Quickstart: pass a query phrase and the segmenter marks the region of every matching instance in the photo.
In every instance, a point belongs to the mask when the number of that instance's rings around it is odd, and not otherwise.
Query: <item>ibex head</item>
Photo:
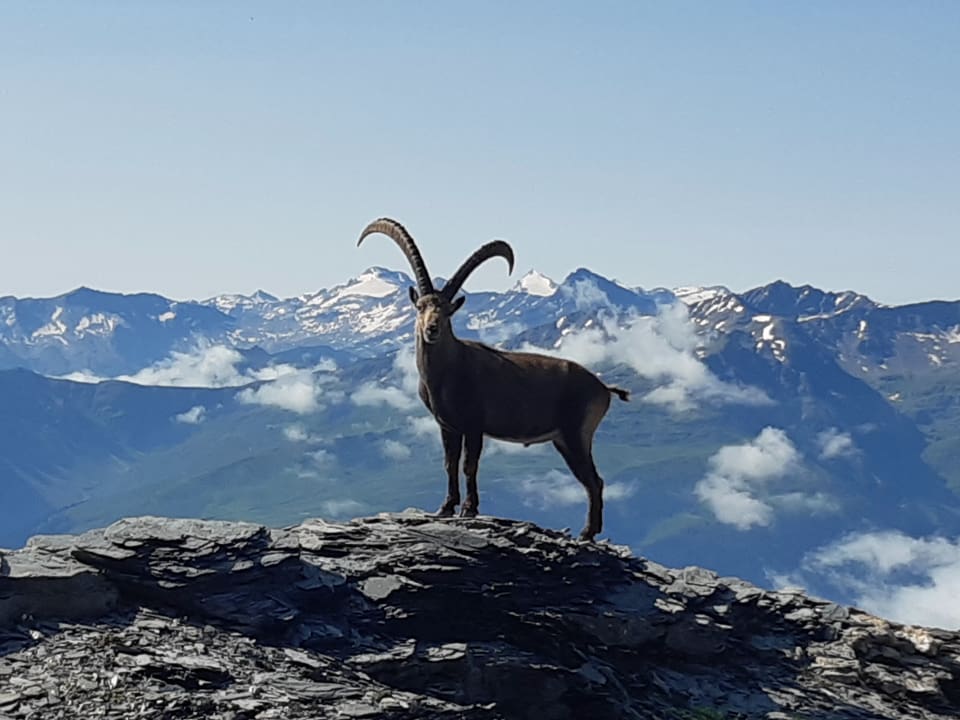
[[[418,338],[429,344],[438,343],[444,336],[452,336],[451,317],[463,305],[465,297],[454,298],[471,273],[486,260],[498,256],[506,258],[511,273],[513,269],[514,259],[512,248],[504,241],[496,240],[486,243],[469,257],[439,291],[435,290],[419,250],[409,232],[397,221],[387,218],[382,218],[372,222],[363,230],[358,241],[358,247],[369,234],[382,233],[394,240],[404,253],[415,275],[417,287],[409,287],[409,296],[417,311],[416,330]]]

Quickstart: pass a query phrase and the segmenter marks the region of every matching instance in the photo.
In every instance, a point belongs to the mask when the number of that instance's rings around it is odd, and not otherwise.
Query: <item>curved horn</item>
[[[449,280],[441,291],[441,295],[448,300],[452,299],[472,272],[481,264],[491,258],[499,256],[506,259],[509,267],[508,273],[512,273],[514,262],[514,257],[512,249],[508,243],[502,240],[495,240],[485,244],[471,255],[460,267]]]
[[[420,294],[429,294],[434,292],[433,285],[423,259],[415,242],[407,230],[398,222],[389,218],[381,218],[368,224],[359,237],[357,244],[358,247],[369,234],[382,233],[394,240],[404,253],[415,275]]]

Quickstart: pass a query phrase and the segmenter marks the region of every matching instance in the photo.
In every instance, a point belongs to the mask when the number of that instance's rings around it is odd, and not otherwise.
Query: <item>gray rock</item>
[[[938,720],[960,716],[960,634],[940,630],[902,626],[793,591],[770,592],[699,568],[671,570],[608,543],[587,544],[528,523],[490,518],[440,520],[414,510],[339,523],[311,520],[294,527],[271,530],[255,524],[134,517],[79,536],[42,536],[5,555],[0,566],[0,718],[243,718],[534,719],[695,717],[712,708],[730,718],[876,718]]]

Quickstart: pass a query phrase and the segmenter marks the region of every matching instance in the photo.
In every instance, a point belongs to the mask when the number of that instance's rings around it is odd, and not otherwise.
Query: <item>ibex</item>
[[[454,298],[468,277],[484,261],[499,256],[506,260],[512,273],[514,261],[512,248],[501,239],[488,242],[471,255],[439,291],[435,290],[417,245],[402,224],[384,217],[369,224],[360,235],[358,246],[370,234],[381,233],[393,239],[404,253],[414,272],[417,288],[409,288],[410,298],[417,310],[415,326],[417,367],[420,373],[419,396],[440,426],[448,484],[446,497],[437,515],[450,518],[460,503],[459,462],[462,451],[466,453],[463,468],[467,483],[467,495],[459,513],[466,518],[477,515],[479,507],[477,473],[484,435],[525,445],[551,441],[587,492],[589,500],[588,520],[579,537],[591,541],[602,529],[603,483],[592,458],[593,435],[610,405],[611,392],[627,401],[629,392],[603,383],[597,376],[573,361],[533,353],[504,351],[477,342],[458,339],[452,330],[451,317],[464,304],[465,297]]]

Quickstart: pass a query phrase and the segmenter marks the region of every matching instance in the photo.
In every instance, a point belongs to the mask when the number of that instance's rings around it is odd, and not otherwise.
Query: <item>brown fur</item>
[[[500,240],[488,242],[467,259],[441,291],[434,290],[416,244],[402,225],[385,217],[368,225],[357,244],[377,231],[391,237],[405,254],[418,279],[419,292],[410,287],[410,297],[417,310],[415,329],[420,398],[440,425],[448,484],[447,495],[437,514],[451,517],[459,504],[461,516],[476,516],[479,508],[477,477],[484,435],[526,445],[551,441],[587,492],[589,503],[587,522],[580,535],[591,540],[602,530],[603,482],[594,463],[592,453],[593,436],[609,407],[611,393],[626,401],[630,394],[625,390],[604,384],[598,377],[574,361],[533,353],[511,352],[455,337],[450,319],[465,300],[453,297],[474,268],[491,257],[504,257],[513,268],[513,253],[508,244]],[[462,454],[467,497],[461,505],[459,467]]]

